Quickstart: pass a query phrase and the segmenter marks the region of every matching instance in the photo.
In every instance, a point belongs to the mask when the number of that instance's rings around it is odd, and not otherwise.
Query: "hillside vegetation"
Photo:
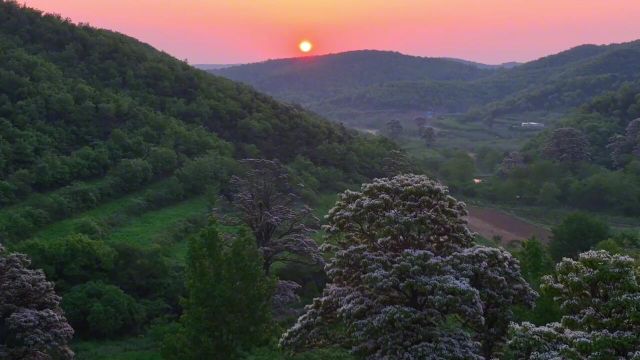
[[[523,145],[520,151],[508,154],[496,169],[499,174],[475,189],[480,195],[492,201],[514,204],[539,205],[549,207],[567,206],[595,212],[605,212],[636,217],[640,214],[640,101],[640,86],[637,82],[624,85],[615,91],[606,93],[586,103],[573,113],[561,119],[554,127],[539,134]]]
[[[81,24],[77,25],[59,16],[46,15],[11,1],[0,1],[0,243],[10,250],[29,254],[35,268],[41,268],[63,298],[61,304],[78,340],[118,339],[143,333],[149,324],[174,319],[181,311],[179,300],[184,294],[184,261],[187,251],[186,239],[207,225],[219,199],[231,198],[231,177],[243,171],[240,159],[251,158],[277,159],[284,166],[304,201],[313,204],[328,193],[334,193],[363,180],[382,175],[382,161],[396,146],[385,138],[361,135],[295,106],[285,105],[242,84],[208,74],[132,38]],[[220,226],[223,234],[237,234],[240,226]],[[91,342],[78,348],[91,352]],[[224,206],[222,213],[232,211]]]
[[[19,241],[32,235],[37,228],[99,206],[104,203],[163,180],[156,190],[142,195],[146,206],[159,207],[202,193],[209,187],[221,189],[234,170],[234,159],[246,157],[277,158],[286,163],[296,160],[315,175],[331,173],[320,186],[330,187],[378,175],[382,157],[391,144],[381,139],[363,137],[319,118],[299,108],[283,105],[242,85],[209,75],[135,40],[119,34],[86,26],[75,26],[60,17],[42,15],[36,11],[23,8],[11,2],[1,2],[0,8],[0,180],[0,232],[11,241]]]

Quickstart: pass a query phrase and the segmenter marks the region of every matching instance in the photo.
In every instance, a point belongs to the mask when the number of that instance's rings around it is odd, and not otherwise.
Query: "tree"
[[[522,248],[515,253],[520,262],[522,275],[529,283],[535,285],[536,289],[540,283],[542,276],[551,273],[553,270],[553,262],[544,245],[539,240],[532,238],[522,242]]]
[[[390,137],[395,139],[399,137],[402,133],[403,132],[403,128],[399,120],[389,120],[385,125],[385,130]]]
[[[575,257],[581,252],[590,249],[599,242],[608,238],[610,232],[607,224],[592,216],[581,213],[575,213],[568,216],[558,225],[552,228],[552,238],[549,245],[551,256],[558,261],[564,257]]]
[[[521,249],[514,254],[520,262],[522,275],[533,288],[538,292],[543,276],[553,273],[554,268],[554,264],[552,259],[548,252],[547,247],[537,239],[534,238],[523,241]],[[559,320],[560,316],[560,310],[557,304],[553,301],[553,297],[549,294],[543,293],[536,300],[534,310],[524,309],[518,312],[518,319],[525,320],[531,322],[537,325],[542,325],[550,322]]]
[[[281,345],[296,350],[331,345],[348,346],[355,353],[368,359],[485,359],[498,354],[512,316],[511,307],[517,304],[530,305],[536,296],[522,277],[516,260],[504,250],[473,246],[473,237],[465,224],[466,206],[449,196],[446,188],[424,176],[402,175],[389,179],[379,179],[363,186],[361,192],[345,191],[327,217],[331,246],[327,246],[334,256],[326,268],[329,282],[321,297],[316,298],[296,324],[283,335]]]
[[[116,286],[97,281],[91,281],[71,288],[65,295],[62,301],[62,306],[78,335],[85,338],[110,338],[121,335],[134,333],[140,330],[146,318],[144,308],[133,298]]]
[[[590,145],[586,137],[583,132],[577,129],[569,127],[555,129],[548,140],[544,149],[544,154],[549,157],[563,163],[573,164],[581,161],[585,161],[590,159],[589,147]]]
[[[116,179],[116,183],[119,188],[124,191],[129,191],[138,189],[151,180],[153,174],[151,165],[147,161],[140,159],[124,159],[111,172],[112,176]]]
[[[554,206],[558,204],[558,198],[562,193],[560,189],[552,182],[545,182],[541,187],[538,196],[538,201],[541,205],[550,206]]]
[[[436,132],[434,128],[432,127],[421,127],[420,130],[420,135],[427,147],[431,146],[435,143],[436,139]]]
[[[278,161],[274,161],[258,159],[246,159],[241,162],[248,168],[243,177],[234,176],[231,181],[236,191],[233,197],[233,204],[241,212],[241,220],[251,229],[263,258],[263,271],[268,275],[274,262],[279,261],[299,261],[292,255],[310,259],[316,263],[322,263],[323,259],[314,240],[310,238],[312,230],[308,223],[312,224],[318,221],[312,214],[312,209],[306,206],[296,208],[299,198],[291,191],[286,170]]]
[[[613,163],[616,168],[624,167],[632,158],[640,158],[640,119],[635,119],[629,123],[625,130],[625,135],[614,135],[609,141],[607,148],[610,152]]]
[[[188,295],[184,303],[184,311],[180,321],[180,330],[175,334],[171,335],[165,340],[162,353],[166,359],[194,360],[219,358],[234,359],[240,358],[241,352],[265,343],[270,337],[271,305],[271,298],[274,288],[274,281],[263,273],[260,255],[253,241],[247,234],[243,234],[229,243],[221,238],[214,223],[190,239],[187,260],[186,278]]]
[[[148,160],[153,170],[153,173],[157,175],[165,175],[169,174],[175,170],[178,165],[178,157],[176,153],[173,149],[161,147],[159,147],[151,150],[148,157]]]
[[[405,152],[397,150],[390,151],[388,156],[383,159],[383,172],[388,176],[393,176],[401,174],[410,172],[412,168],[412,165]]]
[[[9,254],[0,244],[0,358],[12,360],[31,359],[53,360],[72,359],[74,355],[67,343],[73,338],[73,330],[69,325],[60,306],[60,297],[55,294],[53,283],[47,281],[42,271],[29,269],[30,261],[24,254]]]
[[[423,117],[416,117],[414,120],[415,123],[418,128],[419,129],[423,128],[426,124],[427,123],[427,119]]]
[[[499,172],[504,175],[507,175],[512,173],[516,170],[525,166],[524,158],[521,153],[517,151],[513,151],[508,153],[504,158],[501,163],[499,167]]]
[[[116,257],[116,252],[102,241],[98,240],[92,240],[85,235],[74,234],[69,236],[45,241],[36,239],[23,242],[18,246],[19,250],[31,256],[34,264],[38,267],[43,268],[49,279],[55,282],[58,289],[65,291],[76,285],[84,283],[88,281],[105,280],[113,268]]]
[[[638,359],[640,355],[640,315],[640,285],[638,281],[638,270],[633,259],[626,256],[612,255],[605,251],[590,251],[579,255],[577,260],[565,258],[557,265],[555,275],[545,276],[542,291],[551,294],[560,306],[564,314],[559,323],[552,323],[539,327],[526,323],[512,327],[508,344],[508,359]]]

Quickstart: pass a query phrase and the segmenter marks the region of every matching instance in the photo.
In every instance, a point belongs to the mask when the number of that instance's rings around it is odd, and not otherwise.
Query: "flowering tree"
[[[634,158],[640,158],[640,119],[635,119],[629,123],[625,130],[625,135],[616,135],[611,138],[607,147],[610,150],[613,163],[618,168],[624,167],[626,163]]]
[[[316,243],[310,236],[312,230],[310,226],[318,221],[312,216],[312,211],[308,206],[297,207],[298,197],[292,193],[289,185],[287,171],[279,162],[260,159],[249,159],[241,161],[248,169],[243,177],[232,177],[232,183],[237,190],[233,198],[234,205],[242,213],[242,220],[251,230],[256,239],[258,247],[263,257],[263,269],[267,275],[275,261],[296,261],[290,255],[295,255],[309,258],[314,262],[323,262]]]
[[[556,274],[543,279],[542,291],[552,294],[565,314],[559,323],[553,323],[540,327],[527,323],[512,326],[508,349],[509,359],[640,359],[640,284],[638,280],[638,270],[632,258],[626,256],[612,255],[605,251],[590,251],[581,254],[577,260],[565,258],[556,267]]]
[[[544,154],[555,160],[566,163],[575,163],[590,159],[589,146],[588,140],[582,131],[569,127],[564,128],[558,128],[553,131],[544,149]]]
[[[28,268],[30,262],[26,256],[21,254],[9,254],[0,245],[0,358],[13,360],[22,359],[54,360],[71,359],[75,356],[67,344],[73,336],[73,330],[68,324],[62,310],[59,305],[61,299],[55,294],[53,283],[46,281],[44,273],[40,270],[33,270]]]
[[[522,154],[518,151],[514,151],[507,154],[502,161],[499,167],[499,172],[502,174],[507,175],[512,173],[516,170],[525,166],[524,158]]]
[[[326,247],[334,256],[325,269],[330,281],[322,295],[306,308],[306,312],[282,338],[281,345],[295,350],[328,345],[348,346],[353,352],[371,359],[485,359],[497,354],[511,319],[510,309],[514,304],[532,305],[535,295],[520,275],[518,264],[507,252],[473,245],[473,238],[464,221],[465,205],[449,196],[446,188],[424,176],[401,175],[388,179],[379,179],[363,186],[360,192],[348,191],[342,194],[335,207],[328,213],[326,230],[332,235],[333,245]]]

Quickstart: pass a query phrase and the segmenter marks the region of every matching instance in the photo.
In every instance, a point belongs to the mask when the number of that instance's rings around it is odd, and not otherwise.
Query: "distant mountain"
[[[280,99],[297,102],[308,105],[351,94],[356,91],[395,82],[470,81],[492,75],[492,70],[485,69],[451,60],[438,58],[426,58],[409,56],[394,52],[364,50],[321,56],[272,60],[259,63],[236,66],[212,71],[212,73],[249,84]]]
[[[584,45],[530,62],[509,70],[499,72],[489,79],[484,79],[480,85],[494,92],[495,97],[493,102],[478,107],[470,114],[471,118],[485,119],[532,111],[564,111],[578,106],[594,97],[619,88],[624,84],[640,80],[640,40],[628,43],[607,45]]]
[[[358,51],[314,57],[276,60],[212,70],[212,73],[249,84],[282,100],[299,103],[308,108],[333,119],[349,123],[355,114],[370,111],[433,111],[437,113],[458,113],[471,111],[466,119],[483,120],[531,111],[563,112],[607,91],[617,89],[623,82],[640,79],[640,41],[608,45],[585,45],[523,64],[509,63],[498,65],[487,65],[456,59],[415,57],[394,52],[372,51]]]
[[[207,71],[210,70],[216,70],[228,68],[233,66],[237,66],[240,64],[194,64],[193,66],[196,68]]]
[[[510,69],[518,66],[523,64],[519,62],[507,62],[500,64],[493,65],[489,64],[480,63],[472,61],[462,59],[454,58],[444,58],[446,59],[470,65],[475,66],[482,69],[499,69],[501,68]]]

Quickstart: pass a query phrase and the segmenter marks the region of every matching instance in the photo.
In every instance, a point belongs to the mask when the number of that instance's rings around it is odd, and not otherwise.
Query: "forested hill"
[[[382,84],[409,81],[467,81],[482,78],[490,75],[493,71],[486,69],[481,69],[474,65],[448,59],[407,56],[396,52],[365,50],[326,55],[268,61],[252,64],[241,65],[211,71],[215,74],[253,85],[258,89],[283,99],[306,101],[315,101],[349,94],[359,89]]]
[[[234,169],[234,159],[249,157],[277,158],[286,164],[295,161],[306,166],[306,172],[324,187],[380,175],[381,162],[387,150],[394,147],[385,140],[364,137],[299,108],[282,104],[243,85],[208,74],[136,40],[117,33],[74,24],[58,16],[45,15],[9,1],[0,1],[0,206],[15,205],[11,210],[0,213],[0,236],[16,240],[28,237],[40,227],[157,182],[165,180],[178,187],[171,188],[171,202],[201,193],[205,187],[222,187]],[[330,175],[319,180],[315,177],[322,171]]]
[[[395,53],[363,51],[317,57],[280,60],[232,67],[213,71],[213,73],[244,82],[283,100],[297,102],[326,115],[345,113],[351,110],[393,110],[451,112],[463,112],[473,110],[468,119],[478,120],[530,111],[565,111],[607,91],[616,89],[624,82],[640,79],[640,42],[635,42],[600,46],[585,45],[517,66],[485,69],[474,65],[462,63],[458,60],[418,58]]]

